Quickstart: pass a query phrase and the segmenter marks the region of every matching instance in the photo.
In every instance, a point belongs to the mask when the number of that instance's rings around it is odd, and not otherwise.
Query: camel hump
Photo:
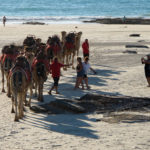
[[[5,71],[9,71],[13,65],[12,59],[8,57],[4,57],[4,58],[3,62]]]
[[[38,77],[42,77],[45,82],[47,78],[46,73],[46,68],[44,63],[38,62],[36,64],[36,69],[37,75]]]
[[[18,71],[16,71],[12,74],[13,84],[16,89],[17,87],[17,90],[22,90],[20,88],[22,84],[22,79],[23,75],[22,71],[16,70]]]
[[[75,33],[73,32],[69,32],[71,33],[68,33],[66,37],[66,41],[69,43],[74,43],[75,41]]]
[[[34,36],[27,36],[25,40],[23,41],[23,45],[31,46],[35,44],[36,43],[35,38]]]
[[[57,35],[53,35],[55,36],[52,36],[50,41],[50,45],[54,45],[56,43],[58,45],[60,45],[60,39]]]

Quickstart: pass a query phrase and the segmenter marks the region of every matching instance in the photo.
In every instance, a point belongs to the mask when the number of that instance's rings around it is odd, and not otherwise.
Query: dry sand
[[[61,24],[57,25],[53,24],[51,25],[6,25],[6,27],[0,26],[0,45],[1,49],[5,45],[13,42],[18,44],[22,44],[23,40],[27,35],[32,34],[40,38],[45,42],[49,36],[56,34],[60,35],[61,31],[83,31],[82,42],[85,38],[89,38],[90,48],[90,62],[93,68],[97,71],[97,75],[94,75],[89,71],[89,83],[91,87],[91,90],[78,90],[74,91],[73,89],[75,81],[76,72],[70,68],[67,72],[62,71],[63,76],[61,76],[59,90],[61,95],[55,95],[49,96],[47,93],[53,82],[50,75],[44,86],[44,94],[45,102],[49,102],[57,98],[78,98],[87,93],[113,95],[133,96],[140,97],[150,97],[150,88],[147,87],[147,83],[144,74],[144,65],[141,65],[140,58],[150,52],[150,48],[125,48],[125,44],[141,44],[150,46],[150,26],[146,25],[111,25],[89,24]],[[150,122],[146,121],[121,122],[117,123],[108,123],[103,121],[97,122],[96,120],[104,117],[102,114],[93,114],[71,115],[64,114],[59,115],[36,114],[27,109],[26,107],[25,118],[19,122],[14,122],[14,114],[10,114],[11,108],[11,100],[7,97],[5,93],[1,93],[0,96],[1,103],[0,104],[0,150],[42,150],[67,150],[128,150],[150,150]],[[126,50],[132,50],[137,51],[137,54],[132,54],[122,53]],[[145,112],[137,112],[140,114],[150,116],[149,111]],[[140,34],[140,37],[130,37],[129,34]],[[34,99],[32,101],[32,105],[38,102]],[[80,54],[82,57],[82,52],[80,48]]]

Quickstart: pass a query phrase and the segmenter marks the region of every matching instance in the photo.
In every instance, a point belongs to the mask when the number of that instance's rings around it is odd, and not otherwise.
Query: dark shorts
[[[150,77],[150,71],[145,71],[145,75],[146,77]]]
[[[58,86],[59,78],[60,77],[53,77],[54,82],[54,86]]]
[[[87,78],[87,76],[88,75],[84,74],[83,78]]]
[[[84,70],[79,71],[81,72],[77,72],[77,77],[83,77],[84,75]]]
[[[89,54],[83,54],[84,58],[87,57],[89,57]]]

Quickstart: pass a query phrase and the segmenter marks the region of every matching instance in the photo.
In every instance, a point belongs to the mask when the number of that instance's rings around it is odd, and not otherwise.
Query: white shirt
[[[88,72],[91,67],[89,63],[86,63],[84,61],[83,64],[82,62],[83,68],[84,69],[86,76]]]

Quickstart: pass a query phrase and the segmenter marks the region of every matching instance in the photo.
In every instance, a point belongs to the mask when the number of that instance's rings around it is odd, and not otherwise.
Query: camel
[[[2,92],[5,92],[4,85],[4,76],[6,77],[7,85],[7,96],[9,97],[11,96],[10,89],[9,80],[8,80],[10,69],[13,67],[14,63],[19,51],[17,50],[21,47],[13,46],[15,45],[12,45],[8,46],[4,46],[2,50],[1,62],[1,66],[2,80]]]
[[[14,121],[19,121],[19,119],[22,119],[24,115],[23,108],[25,102],[25,105],[29,105],[31,107],[32,88],[31,79],[29,82],[26,71],[25,70],[26,65],[25,58],[24,56],[19,56],[16,61],[15,67],[11,70],[10,77],[9,76],[10,84],[10,88],[12,96],[12,113],[15,113],[15,117]],[[26,96],[28,88],[30,88],[30,96],[29,101],[27,104],[26,97]],[[15,106],[15,110],[14,108]]]
[[[48,38],[47,42],[46,53],[47,57],[50,61],[51,62],[55,56],[56,57],[57,57],[60,63],[61,61],[62,63],[62,44],[58,36],[56,35],[53,36]]]
[[[33,52],[31,47],[24,47],[24,52],[27,59],[30,65],[31,68],[31,66],[35,55],[34,52]]]
[[[76,43],[75,46],[77,48],[75,48],[77,52],[77,56],[79,56],[80,43],[81,41],[82,32],[78,32],[77,34],[76,32],[76,41],[75,39]]]
[[[29,35],[24,39],[23,44],[25,46],[26,46],[30,47],[36,44],[35,36],[31,35]]]
[[[39,49],[41,45],[41,41],[43,41],[39,38],[36,38],[36,37],[32,35],[29,35],[24,39],[23,44],[24,48],[24,52],[29,51],[27,52],[32,52],[36,55],[38,53],[38,49]]]
[[[69,62],[71,59],[72,57],[72,68],[75,69],[74,66],[74,58],[77,52],[77,56],[79,55],[80,43],[82,32],[71,32],[67,34],[65,31],[62,31],[61,33],[62,37],[61,41],[62,39],[63,51],[63,63],[66,62],[66,64],[69,64]],[[65,69],[67,69],[66,67]]]
[[[74,59],[76,51],[76,45],[75,47],[76,42],[75,39],[76,41],[76,36],[74,32],[71,32],[67,34],[63,31],[61,34],[62,34],[62,39],[64,43],[63,44],[63,63],[64,63],[66,59],[66,64],[69,65],[69,61],[71,60],[72,57],[72,68],[75,69],[74,66]],[[64,36],[66,35],[66,37]],[[65,69],[67,69],[66,67]]]
[[[37,96],[37,88],[38,90],[38,101],[44,102],[42,101],[44,101],[43,96],[43,87],[44,83],[47,79],[47,73],[49,69],[49,64],[48,60],[45,60],[46,55],[45,57],[44,52],[40,51],[37,55],[37,56],[34,60],[33,64],[32,65],[32,72],[33,82],[35,85],[35,96]]]

